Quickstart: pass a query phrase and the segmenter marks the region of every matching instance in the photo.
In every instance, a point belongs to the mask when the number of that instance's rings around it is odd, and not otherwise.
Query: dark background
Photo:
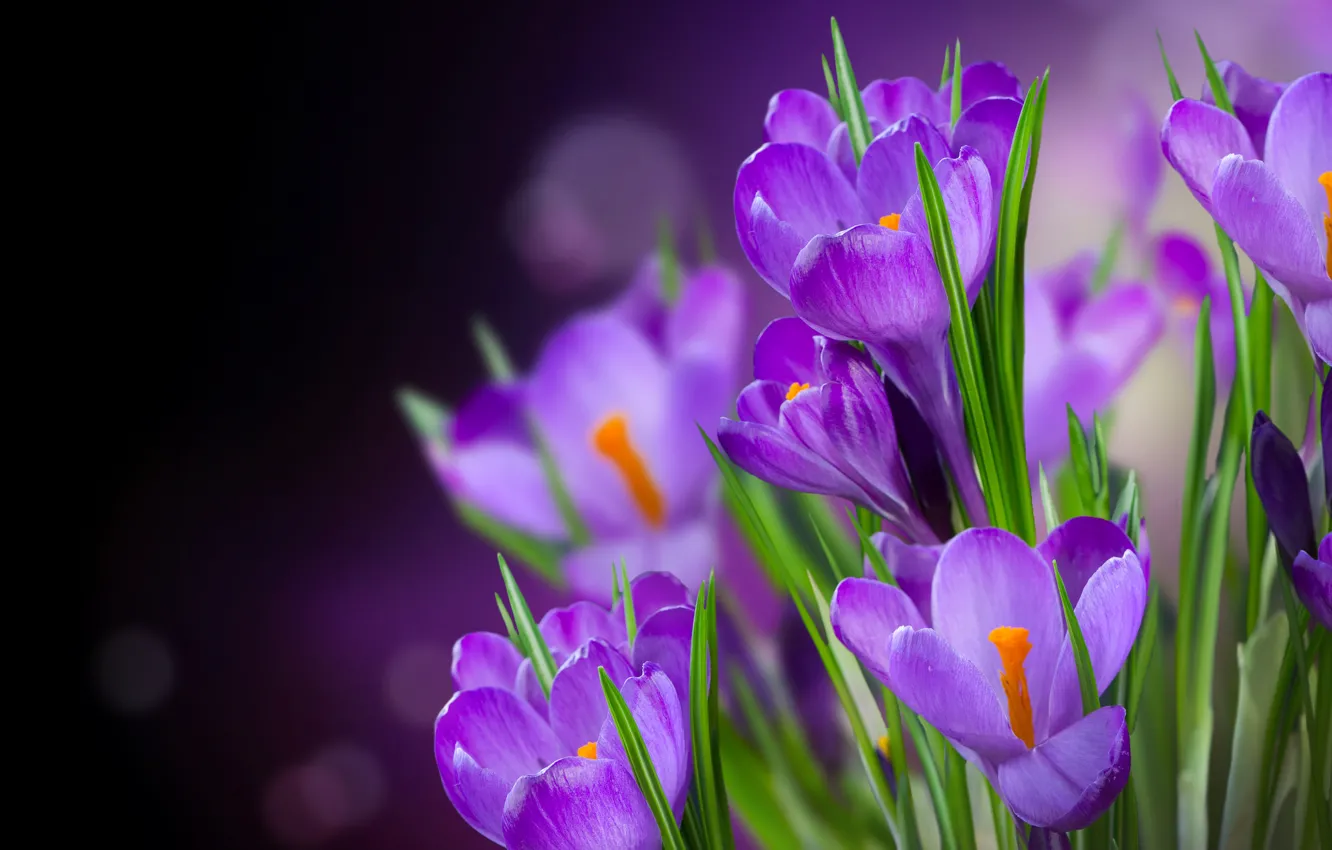
[[[496,626],[489,597],[499,585],[488,548],[457,528],[393,403],[393,389],[409,381],[455,404],[482,374],[466,328],[473,314],[487,314],[520,365],[528,363],[550,326],[597,295],[543,288],[506,233],[507,212],[545,141],[568,117],[610,109],[654,122],[678,142],[724,256],[753,280],[756,318],[778,309],[735,248],[728,203],[736,166],[758,144],[768,96],[786,86],[822,87],[817,59],[829,49],[828,14],[839,14],[861,77],[938,74],[944,45],[961,37],[969,59],[1002,58],[1026,81],[1050,63],[1069,83],[1051,97],[1051,113],[1097,79],[1085,58],[1096,35],[1123,13],[1104,3],[836,4],[578,3],[478,4],[336,2],[197,9],[191,19],[120,12],[82,86],[88,106],[74,133],[88,180],[77,196],[91,237],[69,250],[92,255],[98,269],[79,303],[95,410],[81,412],[78,446],[96,450],[80,477],[91,490],[92,572],[82,611],[80,740],[91,741],[95,783],[88,791],[102,834],[153,846],[212,848],[318,844],[332,848],[489,846],[459,821],[438,783],[426,721],[406,722],[385,705],[386,669],[402,646],[446,648],[465,631]],[[170,658],[169,688],[151,707],[125,712],[106,697],[107,640],[129,627],[148,629]],[[307,803],[293,802],[291,772],[331,744],[352,746],[373,762],[369,780],[324,788],[328,811],[362,811],[339,825],[311,825]],[[438,655],[419,651],[416,701],[442,707],[451,689]],[[534,609],[557,601],[529,584]],[[623,269],[594,273],[620,282]]]

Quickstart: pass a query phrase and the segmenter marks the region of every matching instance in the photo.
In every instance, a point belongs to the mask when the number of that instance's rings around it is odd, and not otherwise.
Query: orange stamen
[[[664,499],[643,458],[629,438],[626,416],[617,413],[609,416],[593,429],[592,442],[596,451],[612,463],[620,474],[631,495],[648,524],[656,529],[665,525],[665,504]]]
[[[597,744],[594,740],[589,742],[581,746],[577,749],[577,755],[584,758],[596,760],[597,756]]]
[[[792,382],[787,391],[785,397],[787,401],[793,400],[802,391],[809,389],[810,385],[809,383]]]
[[[1332,276],[1332,170],[1321,174],[1318,179],[1327,195],[1329,212],[1322,217],[1326,236],[1327,246],[1326,269],[1330,279]]]
[[[1024,661],[1032,647],[1028,637],[1028,629],[1019,627],[997,627],[990,632],[989,639],[997,649],[1002,663],[1001,682],[1007,698],[1012,732],[1030,748],[1034,747],[1035,738],[1030,697],[1024,667]]]
[[[893,213],[881,217],[879,221],[879,225],[895,231],[899,229],[901,216],[899,213]]]
[[[876,742],[877,749],[878,749],[885,759],[891,759],[890,741],[886,734],[879,737]]]
[[[1180,294],[1174,297],[1171,302],[1171,309],[1180,316],[1187,317],[1196,315],[1200,306],[1200,302],[1196,299],[1187,295]]]

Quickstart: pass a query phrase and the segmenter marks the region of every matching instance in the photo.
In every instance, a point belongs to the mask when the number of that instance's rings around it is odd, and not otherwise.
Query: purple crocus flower
[[[960,397],[948,347],[949,303],[935,263],[919,190],[912,193],[898,218],[883,224],[858,225],[833,235],[816,235],[797,254],[790,277],[790,296],[797,315],[821,334],[832,339],[863,341],[887,377],[912,400],[934,433],[972,523],[983,524],[987,518],[965,434]],[[979,153],[966,146],[958,157],[940,159],[935,167],[954,238],[964,285],[972,302],[979,293],[993,250],[995,231],[990,178]]]
[[[1067,404],[1084,422],[1096,411],[1104,412],[1158,341],[1165,323],[1157,296],[1144,285],[1112,280],[1104,291],[1094,294],[1090,290],[1096,262],[1092,254],[1082,254],[1052,272],[1031,276],[1025,290],[1026,347],[1024,365],[1024,414],[1029,465],[1034,476],[1038,462],[1049,471],[1068,455]]]
[[[1236,62],[1224,60],[1216,63],[1216,68],[1222,79],[1236,116],[1248,133],[1255,151],[1263,151],[1270,119],[1278,101],[1286,87],[1285,83],[1272,81],[1252,75]],[[1202,92],[1202,102],[1209,104],[1216,104],[1210,85],[1205,80]]]
[[[1159,132],[1156,115],[1146,100],[1138,94],[1130,97],[1125,111],[1129,124],[1122,149],[1121,176],[1125,193],[1122,214],[1127,232],[1135,247],[1141,248],[1146,239],[1148,219],[1159,195],[1163,176],[1163,164],[1159,144]]]
[[[609,611],[586,601],[547,613],[538,626],[559,666],[547,700],[539,689],[529,663],[506,637],[486,632],[467,634],[454,645],[453,677],[458,690],[435,721],[435,755],[445,790],[460,815],[484,836],[511,848],[563,847],[583,848],[659,846],[659,831],[629,767],[615,726],[608,714],[597,668],[603,668],[620,685],[678,819],[688,784],[689,749],[687,672],[693,611],[685,587],[671,575],[652,572],[632,581],[636,613],[642,624],[631,648],[627,643],[622,609]]]
[[[1169,231],[1162,234],[1156,240],[1154,250],[1154,275],[1168,303],[1167,312],[1179,331],[1180,342],[1185,345],[1191,358],[1202,299],[1210,298],[1210,333],[1213,349],[1216,380],[1224,388],[1232,382],[1235,368],[1235,349],[1234,326],[1228,285],[1223,276],[1217,274],[1202,247],[1196,239],[1182,232]]]
[[[1274,290],[1287,303],[1316,355],[1326,362],[1332,357],[1332,73],[1318,72],[1297,79],[1284,89],[1270,115],[1261,160],[1249,128],[1239,119],[1202,101],[1180,100],[1173,105],[1161,130],[1164,154],[1208,212],[1266,275]]]
[[[1098,688],[1103,691],[1118,673],[1136,637],[1146,604],[1148,578],[1126,535],[1110,521],[1080,516],[1061,525],[1035,550],[1005,530],[973,527],[954,538],[940,554],[932,585],[930,626],[908,594],[890,585],[866,579],[845,579],[838,587],[830,610],[835,634],[895,695],[946,736],[991,782],[1017,817],[1033,826],[1064,832],[1085,828],[1103,813],[1127,782],[1131,756],[1124,707],[1107,705],[1083,717],[1076,669],[1050,564],[1057,561],[1086,640]]]
[[[1251,449],[1254,485],[1268,518],[1268,522],[1298,596],[1315,620],[1332,630],[1332,535],[1325,536],[1315,549],[1316,535],[1304,465],[1295,446],[1261,410],[1256,414],[1251,437]],[[1329,451],[1325,440],[1323,452]]]
[[[454,496],[500,521],[539,538],[564,541],[567,531],[531,437],[533,426],[545,442],[579,517],[591,531],[592,543],[567,554],[562,568],[577,594],[591,598],[608,598],[607,568],[623,559],[631,575],[667,568],[695,587],[717,563],[719,509],[716,468],[698,434],[697,423],[710,423],[730,407],[745,316],[741,286],[728,272],[710,268],[685,278],[679,300],[667,309],[641,282],[609,309],[577,317],[558,330],[543,348],[531,373],[512,383],[485,386],[464,405],[453,422],[450,439],[426,444],[435,472]]]
[[[888,398],[870,357],[847,343],[826,339],[797,318],[789,317],[773,321],[761,334],[755,347],[754,366],[756,380],[743,390],[737,402],[738,421],[723,419],[717,432],[720,445],[738,466],[759,478],[786,489],[842,497],[877,510],[895,530],[913,540],[934,542],[934,533],[917,511],[898,445]]]

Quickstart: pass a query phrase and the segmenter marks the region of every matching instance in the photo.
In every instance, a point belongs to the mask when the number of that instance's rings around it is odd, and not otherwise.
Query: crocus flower
[[[1144,285],[1112,280],[1101,293],[1090,292],[1096,261],[1091,254],[1082,254],[1052,272],[1030,276],[1025,291],[1024,415],[1029,465],[1034,476],[1039,462],[1049,471],[1066,457],[1069,451],[1066,406],[1071,405],[1081,421],[1087,421],[1095,411],[1104,412],[1159,339],[1165,321],[1157,297]]]
[[[1204,298],[1210,298],[1210,330],[1216,379],[1222,387],[1228,387],[1233,379],[1235,364],[1234,322],[1228,285],[1224,277],[1217,274],[1203,249],[1196,239],[1184,233],[1171,231],[1160,234],[1155,243],[1154,254],[1154,276],[1167,301],[1167,313],[1179,332],[1180,341],[1192,356],[1201,303]]]
[[[1159,144],[1159,130],[1155,114],[1146,100],[1139,95],[1130,97],[1125,114],[1129,122],[1121,153],[1121,183],[1124,189],[1122,217],[1128,234],[1135,246],[1140,247],[1146,240],[1148,219],[1159,195],[1163,174],[1163,165]]]
[[[634,779],[613,721],[609,718],[597,668],[619,683],[678,819],[688,784],[687,668],[693,611],[683,585],[671,575],[653,572],[632,581],[636,614],[642,624],[631,649],[626,643],[623,609],[609,611],[586,601],[547,613],[538,626],[559,666],[547,700],[538,687],[529,664],[506,637],[486,632],[467,634],[454,645],[453,675],[457,691],[439,715],[435,729],[435,757],[447,795],[464,820],[488,838],[511,848],[589,848],[658,846],[659,831]]]
[[[947,296],[935,263],[920,193],[912,194],[897,219],[881,224],[858,225],[833,235],[816,235],[798,254],[790,278],[790,296],[797,315],[818,332],[832,339],[863,341],[889,379],[911,399],[935,435],[972,523],[984,523],[986,515],[963,425],[960,395],[951,363],[947,337],[950,315]],[[971,301],[979,294],[992,253],[995,231],[990,180],[983,160],[973,149],[964,146],[959,157],[940,159],[935,168],[955,242],[964,285]]]
[[[1236,62],[1222,59],[1215,66],[1224,84],[1236,116],[1248,133],[1255,151],[1264,151],[1269,121],[1277,103],[1286,87],[1285,83],[1272,81],[1250,74]],[[1205,81],[1202,87],[1202,102],[1209,104],[1216,104],[1209,82]]]
[[[731,405],[743,315],[743,296],[739,283],[725,271],[707,270],[685,278],[678,302],[665,309],[636,287],[611,309],[577,317],[558,330],[543,348],[531,373],[509,384],[492,384],[480,390],[459,411],[447,440],[427,442],[427,451],[437,473],[451,494],[498,520],[539,538],[563,542],[568,534],[532,437],[533,429],[543,439],[577,514],[590,530],[591,543],[568,553],[562,566],[575,591],[591,599],[609,597],[608,567],[623,560],[631,575],[667,568],[696,586],[716,564],[719,511],[716,468],[697,432],[698,423],[710,424]]]
[[[798,491],[842,497],[877,510],[893,528],[910,539],[934,542],[934,534],[916,509],[898,445],[888,398],[870,357],[847,343],[828,340],[797,318],[787,317],[773,321],[762,333],[755,347],[754,368],[756,379],[741,394],[737,403],[738,421],[723,419],[717,432],[720,445],[738,466],[768,483]]]
[[[1304,465],[1296,448],[1262,411],[1256,413],[1251,439],[1254,485],[1268,518],[1269,525],[1275,538],[1297,594],[1314,619],[1326,628],[1332,629],[1332,535],[1326,536],[1315,547],[1316,537]],[[1330,447],[1325,439],[1323,446],[1325,459]],[[1327,416],[1322,429],[1327,432]]]
[[[991,782],[1017,817],[1033,826],[1063,832],[1084,828],[1103,813],[1127,782],[1131,756],[1124,707],[1104,706],[1083,717],[1078,677],[1050,562],[1057,562],[1086,641],[1099,692],[1104,690],[1118,673],[1136,637],[1146,605],[1147,576],[1125,533],[1109,521],[1079,516],[1061,525],[1035,550],[1007,531],[993,528],[969,528],[947,544],[939,558],[932,585],[930,626],[908,594],[888,584],[866,579],[846,579],[838,586],[830,609],[834,631],[868,668],[914,711],[944,734]]]
[[[1269,118],[1261,159],[1245,123],[1218,108],[1199,101],[1183,100],[1174,103],[1161,130],[1164,154],[1208,212],[1266,275],[1275,292],[1287,303],[1317,356],[1326,362],[1332,355],[1332,73],[1318,72],[1294,80],[1281,94]]]

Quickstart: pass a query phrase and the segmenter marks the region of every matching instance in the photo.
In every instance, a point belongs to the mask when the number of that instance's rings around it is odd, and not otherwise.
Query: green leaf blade
[[[831,21],[831,28],[839,96],[844,106],[844,115],[856,163],[859,164],[872,139],[872,133],[869,120],[842,35],[834,17]]]

